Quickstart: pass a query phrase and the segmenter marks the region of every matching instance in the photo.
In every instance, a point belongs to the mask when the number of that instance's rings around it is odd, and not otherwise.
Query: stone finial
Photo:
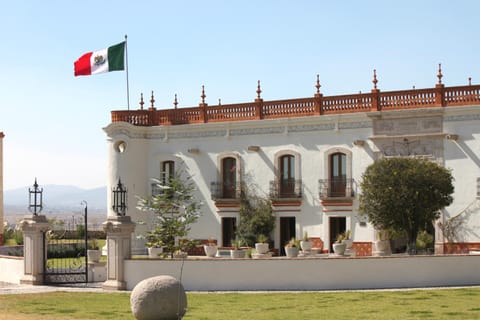
[[[437,76],[438,80],[438,84],[442,84],[442,80],[441,80],[443,76],[441,68],[441,63],[439,63],[438,66],[438,72]]]
[[[376,69],[374,69],[373,72],[374,72],[373,76],[373,80],[372,81],[374,85],[374,89],[376,90],[377,88],[377,84],[378,82],[376,74]]]
[[[154,98],[154,92],[152,89],[151,93],[151,97],[150,101],[151,105],[151,109],[152,109],[156,108],[154,106],[155,99]]]
[[[258,80],[257,85],[257,89],[256,91],[257,95],[257,99],[260,100],[261,98],[261,94],[262,90],[261,89],[260,80]]]
[[[219,97],[218,101],[218,105],[221,106],[221,99]]]
[[[143,97],[143,93],[141,93],[141,96],[139,104],[140,106],[140,110],[143,110],[144,101]]]
[[[321,87],[319,79],[319,74],[317,74],[316,85],[315,84],[316,90],[316,94],[320,94],[320,87]]]
[[[177,94],[175,94],[175,95],[174,100],[174,104],[173,102],[174,106],[174,107],[176,110],[178,105]]]
[[[468,85],[471,86],[471,79],[473,78],[469,77],[468,80]]]
[[[202,92],[201,96],[202,100],[202,104],[205,104],[205,100],[206,96],[205,94],[204,85],[202,85]]]

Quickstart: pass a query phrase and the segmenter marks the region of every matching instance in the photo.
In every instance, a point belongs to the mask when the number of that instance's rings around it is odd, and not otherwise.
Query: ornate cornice
[[[138,127],[130,125],[126,123],[114,123],[103,129],[111,137],[122,135],[131,139],[159,139],[163,140],[172,139],[187,139],[217,137],[252,136],[264,135],[327,131],[372,128],[372,121],[362,119],[364,121],[339,121],[339,117],[329,117],[326,119],[324,118],[319,121],[312,120],[306,121],[304,119],[297,121],[290,119],[286,121],[272,120],[267,127],[267,122],[250,122],[249,125],[242,124],[238,126],[221,124],[212,124],[180,126],[174,126]]]

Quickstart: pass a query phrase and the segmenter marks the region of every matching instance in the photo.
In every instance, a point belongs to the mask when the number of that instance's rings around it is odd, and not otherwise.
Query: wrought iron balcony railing
[[[214,181],[215,182],[211,182],[210,191],[211,189],[211,196],[212,200],[227,199],[239,199],[240,197],[240,187],[239,183],[228,183],[224,182]]]
[[[319,195],[320,199],[340,197],[345,197],[350,198],[354,197],[355,182],[354,179],[338,178],[334,179],[319,179]]]
[[[302,198],[302,179],[280,179],[276,180],[270,181],[270,198],[274,199],[285,198]]]

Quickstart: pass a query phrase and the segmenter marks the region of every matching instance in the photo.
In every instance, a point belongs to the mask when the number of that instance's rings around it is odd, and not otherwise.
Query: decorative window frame
[[[325,179],[329,179],[330,177],[330,172],[331,166],[330,159],[331,155],[332,155],[336,153],[341,153],[345,154],[346,158],[346,179],[352,179],[352,151],[346,148],[342,147],[333,147],[329,149],[324,153],[324,175]]]
[[[236,182],[237,186],[240,186],[242,180],[241,179],[241,168],[242,166],[241,161],[241,157],[238,153],[232,152],[223,152],[217,155],[217,181],[223,184],[223,159],[228,158],[234,158],[236,162],[236,170],[235,174]],[[240,199],[240,191],[241,193],[240,187],[237,187],[236,194],[236,199]]]
[[[280,178],[281,160],[282,157],[286,155],[290,155],[294,156],[295,162],[295,179],[297,180],[301,180],[301,156],[299,152],[292,150],[283,150],[276,152],[274,156],[275,160],[274,162],[275,178],[277,180]]]
[[[182,161],[182,159],[174,155],[167,154],[163,154],[159,156],[158,156],[156,160],[155,159],[156,163],[155,178],[158,179],[162,179],[163,168],[163,164],[168,161],[172,161],[174,164],[174,170],[173,174],[175,174],[177,171]],[[150,193],[151,195],[158,194],[159,192],[156,187],[154,182],[153,184],[150,179]]]
[[[281,159],[283,156],[290,155],[294,157],[295,164],[294,165],[294,176],[296,181],[302,181],[301,168],[301,157],[300,153],[294,150],[288,149],[278,151],[274,155],[274,179],[276,183],[278,183],[281,175]],[[302,194],[302,183],[295,185],[294,194]]]

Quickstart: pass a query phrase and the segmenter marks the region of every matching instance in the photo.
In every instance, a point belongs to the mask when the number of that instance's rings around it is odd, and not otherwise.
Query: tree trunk
[[[417,253],[416,242],[418,231],[416,228],[414,228],[408,232],[407,233],[407,253],[410,255],[416,255]]]

